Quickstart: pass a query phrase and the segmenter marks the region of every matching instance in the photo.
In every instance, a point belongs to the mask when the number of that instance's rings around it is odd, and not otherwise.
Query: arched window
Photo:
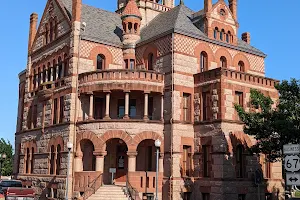
[[[97,57],[97,69],[99,70],[103,70],[105,65],[105,56],[102,54],[98,54]]]
[[[202,53],[201,51],[200,58],[200,72],[204,72],[207,68],[208,70],[208,58],[207,53],[203,51]]]
[[[62,60],[60,56],[58,59],[58,79],[60,79],[62,74]]]
[[[223,28],[222,31],[220,33],[220,40],[223,41],[225,32]]]
[[[231,43],[230,39],[231,41],[231,32],[229,30],[226,36],[226,41],[227,43]]]
[[[33,89],[37,88],[36,87],[36,70],[34,70],[33,73]]]
[[[47,72],[46,74],[46,68],[44,64],[43,67],[43,83],[47,82],[46,81],[46,76]]]
[[[244,147],[242,145],[238,145],[236,148],[236,177],[239,178],[243,178],[244,176],[244,170],[245,172],[244,165],[244,155],[243,157],[244,151]]]
[[[128,24],[128,28],[130,33],[132,32],[132,23],[130,21]]]
[[[58,143],[57,149],[57,153],[56,158],[57,156],[56,161],[56,175],[59,175],[60,173],[61,159],[61,147]]]
[[[68,76],[68,72],[69,68],[68,70],[69,67],[68,64],[69,66],[68,62],[68,58],[67,54],[64,54],[64,76]]]
[[[135,33],[139,32],[137,31],[138,27],[138,24],[136,22],[134,25],[134,29]]]
[[[214,31],[214,38],[217,39],[217,36],[219,31],[217,27],[216,27]]]
[[[51,70],[51,65],[49,61],[48,64],[48,77],[47,77],[49,82],[50,80],[51,82],[51,75],[52,77]]]
[[[220,59],[220,63],[222,68],[227,68],[227,61],[226,57],[222,56]]]
[[[55,162],[54,163],[55,159],[55,149],[54,145],[51,146],[50,159],[50,174],[54,174],[54,170]]]
[[[126,30],[127,26],[126,23],[121,24],[123,25],[123,29],[124,33],[126,33],[127,29]]]
[[[243,61],[239,61],[238,66],[238,71],[245,72],[245,66]]]
[[[46,24],[45,27],[46,31],[45,29],[45,44],[48,44],[49,42],[49,31],[48,24]]]
[[[31,161],[30,159],[31,164],[30,173],[33,174],[34,172],[34,147],[32,147],[31,150]]]
[[[26,150],[26,173],[27,175],[30,171],[29,169],[30,161],[30,150],[28,147]]]
[[[52,73],[53,77],[53,81],[55,81],[57,77],[56,76],[57,72],[56,67],[57,65],[56,60],[53,60],[53,75]]]
[[[148,70],[153,70],[153,60],[154,62],[153,57],[153,53],[150,53],[148,56]]]
[[[53,23],[51,19],[50,24],[50,42],[53,41],[53,30],[54,32],[53,27]]]

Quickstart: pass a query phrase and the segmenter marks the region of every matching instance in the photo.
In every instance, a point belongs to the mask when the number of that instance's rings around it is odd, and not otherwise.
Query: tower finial
[[[184,0],[180,0],[180,5],[184,5]]]

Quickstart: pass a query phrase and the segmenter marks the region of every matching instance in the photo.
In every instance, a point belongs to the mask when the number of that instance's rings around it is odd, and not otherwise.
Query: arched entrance
[[[139,143],[138,147],[137,148],[137,158],[136,163],[137,163],[136,167],[136,171],[143,171],[155,172],[156,170],[156,152],[155,141],[151,139],[146,139]]]
[[[118,183],[125,183],[126,181],[126,177],[128,170],[128,158],[127,154],[128,148],[126,144],[122,139],[115,138],[108,140],[106,143],[106,149],[107,155],[105,156],[104,163],[104,184],[111,184],[111,176],[110,169],[115,169],[116,171],[115,178],[115,182]]]
[[[90,140],[86,139],[84,139],[80,141],[80,145],[83,156],[82,158],[83,166],[83,171],[95,171],[96,167],[96,158],[94,154],[93,153],[95,149],[93,144]]]

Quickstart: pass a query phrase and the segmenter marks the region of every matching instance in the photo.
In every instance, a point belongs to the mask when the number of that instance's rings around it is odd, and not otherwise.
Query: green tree
[[[2,175],[4,176],[8,176],[12,175],[13,170],[12,166],[13,158],[13,149],[11,144],[8,140],[7,143],[2,137],[0,140],[0,154],[4,154],[5,153],[7,157],[5,158],[7,159],[3,159],[2,168]]]
[[[246,134],[254,136],[258,143],[251,148],[252,152],[266,154],[268,159],[273,162],[282,159],[282,149],[284,144],[292,143],[296,144],[300,143],[300,84],[299,80],[291,79],[291,81],[283,81],[279,84],[275,86],[279,93],[279,101],[277,102],[273,102],[270,97],[264,96],[259,90],[251,90],[250,101],[251,108],[248,112],[242,107],[238,105],[234,105],[240,118],[245,124],[244,131]],[[277,107],[271,107],[275,103]]]

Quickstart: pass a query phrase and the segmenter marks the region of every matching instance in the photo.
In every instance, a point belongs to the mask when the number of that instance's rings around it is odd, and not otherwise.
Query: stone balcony
[[[64,79],[60,79],[55,81],[50,81],[42,83],[39,86],[34,92],[34,93],[38,95],[39,99],[43,100],[47,100],[47,99],[51,98],[52,95],[55,89],[65,86],[65,81]]]
[[[211,70],[194,75],[195,87],[199,86],[205,83],[214,82],[224,80],[245,83],[243,84],[248,84],[254,87],[273,88],[279,81],[265,77],[251,74],[243,72],[232,70],[225,68],[217,68],[212,70]]]
[[[131,91],[135,90],[136,91],[142,91],[163,93],[164,83],[164,74],[155,71],[135,70],[114,69],[112,70],[106,70],[87,72],[79,75],[79,93],[85,93],[97,91],[111,91],[116,90]]]

